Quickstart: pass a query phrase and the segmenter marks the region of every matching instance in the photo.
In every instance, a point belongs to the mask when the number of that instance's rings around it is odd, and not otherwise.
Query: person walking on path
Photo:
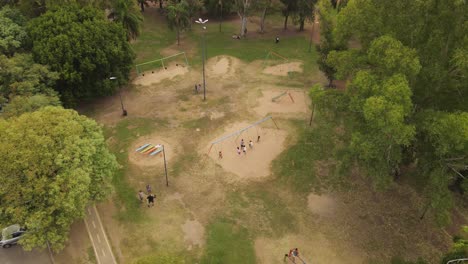
[[[247,149],[245,145],[243,147],[243,153],[246,154]]]
[[[152,189],[150,185],[148,183],[146,186],[147,193],[150,194],[152,191]]]
[[[242,148],[244,145],[244,140],[242,138],[240,144]]]
[[[249,146],[252,150],[253,146],[253,143],[251,139],[249,142]]]
[[[150,207],[154,206],[154,202],[155,196],[154,194],[149,194],[147,197],[148,203],[148,207]]]
[[[222,151],[219,151],[219,159],[222,159],[223,157]]]
[[[143,203],[143,199],[145,198],[145,195],[142,190],[139,190],[138,195],[139,198],[141,203]]]
[[[240,155],[241,153],[241,151],[239,147],[237,147],[237,154]]]

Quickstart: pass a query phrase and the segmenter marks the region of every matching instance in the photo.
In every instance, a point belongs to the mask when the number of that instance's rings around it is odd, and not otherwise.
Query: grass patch
[[[240,263],[247,264],[256,262],[254,249],[252,240],[247,229],[224,219],[221,219],[208,226],[208,236],[205,254],[200,262],[203,264],[236,264]]]
[[[175,42],[175,33],[169,30],[165,18],[159,14],[156,9],[147,9],[143,14],[144,18],[144,22],[142,27],[141,34],[136,41],[132,43],[133,48],[137,56],[135,60],[136,64],[152,60],[163,57],[161,54],[161,50]]]
[[[334,150],[335,140],[333,135],[332,126],[324,126],[320,125],[317,129],[311,129],[307,127],[301,122],[300,122],[295,125],[299,127],[299,139],[297,143],[292,146],[286,151],[281,154],[278,158],[273,161],[273,170],[278,177],[279,183],[283,185],[288,186],[295,191],[302,192],[310,192],[312,188],[319,188],[320,186],[317,178],[315,174],[315,161],[326,159],[331,156]]]
[[[94,250],[92,246],[91,246],[87,248],[87,263],[93,263],[93,264],[97,263],[96,255],[95,254]]]
[[[122,221],[139,222],[145,218],[140,209],[140,202],[135,197],[135,191],[127,182],[125,178],[126,170],[128,167],[128,148],[131,142],[139,136],[147,135],[153,132],[156,126],[163,127],[167,125],[167,121],[163,120],[156,120],[140,118],[127,118],[118,123],[114,128],[105,128],[105,132],[106,138],[112,137],[115,139],[113,144],[109,147],[116,157],[119,164],[122,166],[113,176],[112,182],[118,198],[116,202],[118,208],[123,208],[119,211],[117,218]]]

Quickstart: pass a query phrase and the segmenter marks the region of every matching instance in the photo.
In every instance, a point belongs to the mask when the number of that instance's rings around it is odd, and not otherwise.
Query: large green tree
[[[344,164],[350,164],[354,161],[380,182],[390,182],[392,173],[398,177],[401,165],[409,165],[408,177],[417,174],[427,199],[422,215],[430,209],[435,213],[437,221],[442,224],[448,223],[453,193],[448,186],[460,193],[467,193],[468,121],[466,117],[468,88],[467,84],[468,56],[467,18],[468,6],[462,1],[454,0],[440,1],[436,0],[420,1],[390,0],[350,0],[338,14],[332,36],[334,42],[347,45],[351,39],[360,43],[351,50],[330,50],[325,63],[335,70],[334,77],[344,80],[349,80],[344,102],[347,110],[340,113],[348,120],[342,124],[350,135],[344,145],[348,154],[337,157]],[[322,95],[326,91],[312,94],[317,101],[331,97]],[[336,107],[319,103],[323,110],[336,111]]]
[[[47,241],[54,250],[62,249],[67,238],[70,226],[75,220],[85,216],[85,208],[90,202],[104,198],[110,191],[110,178],[116,167],[115,157],[108,150],[101,129],[96,122],[71,110],[49,106],[35,112],[4,120],[0,120],[0,149],[1,162],[0,179],[0,219],[1,227],[16,223],[26,227],[29,231],[20,242],[24,248],[45,247]]]
[[[49,70],[47,66],[34,63],[31,55],[27,54],[16,54],[10,58],[0,55],[0,86],[0,106],[3,111],[2,115],[7,117],[12,116],[19,115],[25,112],[31,112],[48,105],[60,105],[60,101],[57,93],[53,88],[58,77],[58,74]]]
[[[25,27],[26,20],[24,18],[16,9],[12,9],[8,6],[4,6],[0,11],[0,53],[11,56],[19,49],[24,46],[27,38],[27,35]]]
[[[177,1],[179,0],[174,0],[169,2],[167,9],[167,13],[168,25],[171,30],[176,30],[177,38],[177,45],[181,44],[180,43],[180,32],[189,27],[191,22],[190,21],[189,6],[186,0]]]
[[[137,8],[136,3],[132,0],[112,0],[112,10],[109,16],[113,18],[113,20],[117,22],[122,24],[122,26],[126,29],[127,33],[127,39],[130,40],[135,39],[139,36],[141,29],[141,25],[143,21],[143,17]]]
[[[39,17],[32,20],[28,27],[33,46],[32,52],[34,60],[39,63],[49,66],[51,70],[58,72],[60,77],[55,88],[60,93],[62,101],[67,105],[72,105],[81,99],[112,94],[116,89],[117,83],[109,81],[109,76],[117,76],[121,83],[128,79],[134,56],[133,52],[127,40],[126,30],[119,24],[108,21],[103,12],[91,7],[82,8],[76,5],[68,5],[46,13]]]

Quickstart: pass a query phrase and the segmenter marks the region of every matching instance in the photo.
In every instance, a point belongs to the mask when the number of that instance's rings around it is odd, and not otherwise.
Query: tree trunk
[[[264,33],[264,28],[266,15],[268,7],[265,7],[262,14],[260,25],[260,33]]]
[[[144,2],[142,1],[140,2],[141,12],[142,12],[146,11],[144,9]]]
[[[246,26],[247,22],[247,18],[246,16],[242,16],[241,19],[242,24],[241,25],[241,31],[240,33],[241,37],[245,37],[247,30]]]
[[[299,31],[304,31],[305,18],[301,18],[300,20],[300,24]]]
[[[222,0],[219,0],[220,8],[220,19],[219,28],[219,32],[222,32],[222,15],[223,9]]]
[[[284,30],[288,29],[287,28],[287,23],[289,15],[290,14],[286,14],[285,16],[284,25]]]
[[[159,5],[160,9],[163,9],[162,2],[162,0],[159,0]]]
[[[180,43],[180,38],[179,27],[177,27],[177,43],[178,47]]]

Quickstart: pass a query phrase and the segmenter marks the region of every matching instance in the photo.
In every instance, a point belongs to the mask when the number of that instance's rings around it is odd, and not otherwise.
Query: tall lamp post
[[[202,56],[203,72],[203,99],[205,102],[206,98],[206,88],[205,71],[205,63],[206,49],[205,38],[205,34],[206,26],[203,25],[208,22],[208,19],[204,20],[200,18],[194,22],[197,22],[195,23],[202,24],[203,32]]]
[[[117,80],[119,88],[119,93],[120,101],[121,105],[122,113],[123,116],[127,116],[127,111],[124,107],[121,93],[121,89],[120,82],[119,82],[117,77],[115,77],[113,76],[108,79],[113,80]]]
[[[169,186],[168,179],[167,169],[166,160],[165,150],[164,145],[162,145],[162,149],[164,160],[165,176],[166,180],[166,184],[167,188]]]

